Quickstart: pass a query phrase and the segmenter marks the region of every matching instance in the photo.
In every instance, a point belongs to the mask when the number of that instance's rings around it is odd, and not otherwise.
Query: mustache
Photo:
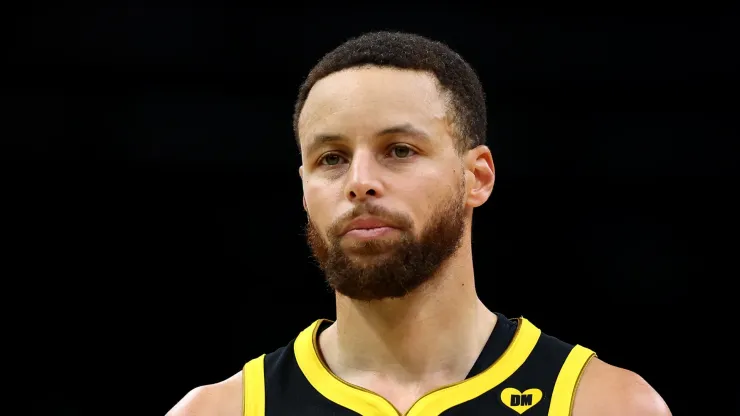
[[[330,235],[336,236],[340,234],[342,229],[350,222],[361,215],[368,215],[376,217],[394,227],[402,230],[406,230],[411,228],[413,224],[411,218],[404,214],[398,212],[394,212],[381,206],[372,204],[364,204],[356,206],[351,210],[344,214],[332,224],[328,231]]]

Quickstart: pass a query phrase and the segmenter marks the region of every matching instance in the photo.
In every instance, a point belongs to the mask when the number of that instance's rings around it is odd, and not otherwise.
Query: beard
[[[327,243],[309,216],[306,227],[306,233],[308,244],[331,289],[352,299],[366,301],[403,297],[433,279],[439,269],[460,247],[465,227],[462,185],[456,189],[452,198],[446,199],[435,208],[427,224],[416,237],[413,233],[413,221],[406,215],[390,211],[377,205],[365,204],[355,206],[351,212],[334,222],[327,232]],[[372,215],[393,225],[401,233],[400,237],[385,238],[356,242],[342,248],[341,229],[344,224],[362,214]]]

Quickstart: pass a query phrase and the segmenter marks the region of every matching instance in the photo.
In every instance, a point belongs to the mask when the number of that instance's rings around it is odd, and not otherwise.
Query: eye
[[[340,155],[332,153],[331,153],[322,157],[319,162],[321,165],[334,166],[339,164],[342,163],[343,159]]]
[[[411,148],[405,145],[395,145],[391,150],[390,154],[394,157],[400,159],[404,159],[413,156],[414,152]]]

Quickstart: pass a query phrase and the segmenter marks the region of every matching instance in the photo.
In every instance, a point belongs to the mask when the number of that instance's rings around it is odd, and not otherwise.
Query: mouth
[[[366,228],[358,228],[349,230],[344,236],[356,239],[363,240],[368,240],[383,237],[398,230],[397,229],[389,226],[378,226],[380,227]]]
[[[383,237],[391,233],[398,231],[399,230],[388,223],[377,218],[367,217],[360,217],[349,223],[345,230],[342,237],[364,240]]]

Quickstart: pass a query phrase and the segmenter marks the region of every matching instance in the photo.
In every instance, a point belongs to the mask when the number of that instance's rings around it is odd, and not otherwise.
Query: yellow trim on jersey
[[[243,388],[244,392],[243,399],[243,416],[265,416],[265,391],[264,368],[264,362],[265,354],[252,360],[245,364],[243,371]]]
[[[508,378],[525,362],[539,339],[541,331],[524,318],[520,318],[517,331],[510,345],[498,360],[488,368],[476,376],[431,392],[419,399],[407,412],[406,416],[438,415],[448,409],[473,399],[500,384]],[[364,416],[379,416],[400,415],[396,408],[383,397],[363,388],[345,382],[332,373],[320,358],[317,345],[317,332],[322,320],[318,320],[300,333],[294,345],[295,355],[299,366],[309,382],[317,391],[329,400]]]
[[[571,416],[576,390],[583,371],[590,359],[595,356],[594,352],[577,344],[569,354],[560,370],[553,391],[548,416]]]
[[[374,416],[395,415],[399,414],[393,405],[384,398],[363,388],[345,382],[331,372],[318,355],[317,341],[317,331],[323,320],[318,320],[298,335],[294,344],[294,351],[298,365],[309,382],[318,392],[331,401],[364,416]]]
[[[434,391],[424,396],[415,403],[407,414],[408,416],[437,415],[455,406],[473,399],[502,383],[512,375],[527,359],[540,338],[541,331],[524,318],[520,318],[520,322],[515,336],[507,349],[496,362],[479,374],[456,384]]]

